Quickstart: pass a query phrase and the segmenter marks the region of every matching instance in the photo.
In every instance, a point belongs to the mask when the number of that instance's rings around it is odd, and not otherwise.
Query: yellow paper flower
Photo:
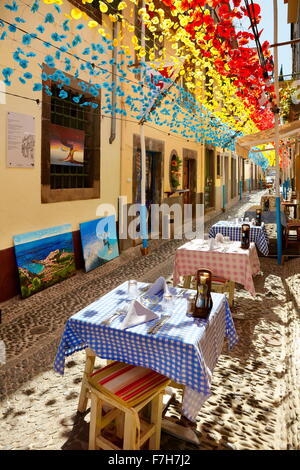
[[[102,13],[106,13],[108,11],[108,7],[103,1],[99,1],[99,8]]]
[[[88,27],[92,29],[93,28],[97,27],[98,25],[98,23],[96,21],[92,20],[91,19],[88,23]]]
[[[71,14],[72,18],[76,19],[77,20],[81,18],[82,16],[82,12],[78,8],[74,8],[71,10]]]
[[[126,8],[127,6],[126,2],[122,1],[123,2],[120,2],[118,6],[118,10],[120,10],[120,11]]]

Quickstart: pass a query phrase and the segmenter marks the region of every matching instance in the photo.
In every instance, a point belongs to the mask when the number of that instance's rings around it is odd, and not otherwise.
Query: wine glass
[[[128,297],[131,301],[132,300],[136,299],[138,294],[137,285],[137,281],[135,280],[129,280],[128,283]]]
[[[162,305],[163,309],[166,314],[171,314],[173,309],[173,297],[171,293],[165,293],[163,296],[163,300]]]

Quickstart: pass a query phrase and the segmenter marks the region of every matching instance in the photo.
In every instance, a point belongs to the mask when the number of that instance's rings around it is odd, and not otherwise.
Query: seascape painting
[[[73,275],[76,269],[75,267],[74,252],[71,225],[68,224],[51,228],[14,236],[15,253],[19,274],[22,298],[25,298]]]
[[[86,272],[90,271],[119,256],[118,241],[117,236],[115,216],[108,216],[80,224],[80,231]]]
[[[65,127],[51,123],[50,130],[50,156],[51,164],[69,166],[83,166],[84,162],[84,145],[85,135],[83,131]]]

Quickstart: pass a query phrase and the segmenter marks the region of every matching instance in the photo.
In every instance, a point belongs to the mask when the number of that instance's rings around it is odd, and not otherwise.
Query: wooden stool
[[[92,373],[88,379],[88,384],[91,397],[91,413],[89,439],[89,450],[99,449],[110,450],[139,450],[144,443],[149,440],[149,450],[158,450],[160,445],[161,424],[162,416],[162,400],[165,388],[170,383],[170,379],[152,370],[115,361],[107,366]],[[120,414],[124,414],[123,446],[119,447],[102,434],[102,430],[115,420]],[[151,404],[150,424],[140,418],[139,413],[147,404]],[[106,414],[102,416],[102,408],[104,404],[112,407]]]
[[[219,293],[228,293],[228,299],[229,305],[231,308],[234,304],[234,299],[235,283],[232,281],[227,280],[223,278],[215,276],[213,276],[212,279],[212,291]],[[193,276],[184,276],[184,281],[183,286],[184,288],[188,288],[195,289],[195,280]]]

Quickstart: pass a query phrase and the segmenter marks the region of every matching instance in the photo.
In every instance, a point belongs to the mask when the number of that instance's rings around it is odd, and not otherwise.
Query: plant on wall
[[[287,120],[290,112],[290,109],[293,103],[292,98],[297,89],[290,85],[284,88],[281,88],[279,93],[280,95],[280,102],[281,116],[285,122]]]
[[[170,180],[172,189],[177,189],[180,185],[181,173],[180,169],[182,164],[182,162],[178,156],[175,152],[172,156],[170,164],[171,168],[170,169]]]

